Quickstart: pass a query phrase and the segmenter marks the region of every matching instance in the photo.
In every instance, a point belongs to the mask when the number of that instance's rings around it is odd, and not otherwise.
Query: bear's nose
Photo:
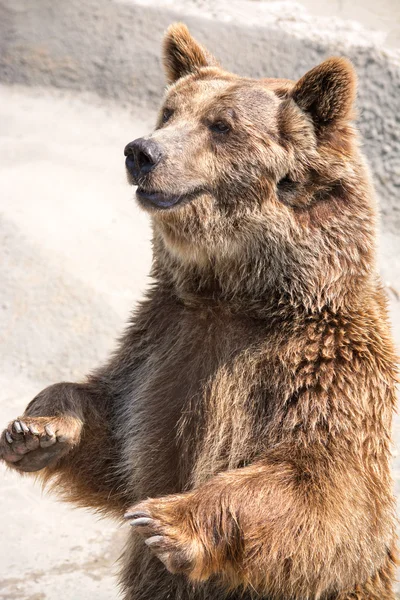
[[[135,177],[149,173],[160,161],[162,157],[162,150],[159,144],[153,140],[144,138],[138,138],[127,145],[124,150],[124,153],[126,157],[126,165],[130,173]]]

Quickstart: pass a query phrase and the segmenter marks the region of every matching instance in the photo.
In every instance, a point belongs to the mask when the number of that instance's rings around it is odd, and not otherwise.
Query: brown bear
[[[0,453],[8,465],[20,472],[34,472],[70,501],[130,520],[132,527],[125,552],[121,579],[125,600],[208,600],[261,598],[271,600],[394,600],[395,510],[390,469],[391,420],[395,402],[396,358],[388,322],[385,296],[375,265],[376,209],[371,181],[351,122],[357,82],[352,65],[344,58],[330,58],[294,82],[284,79],[253,80],[225,72],[211,55],[193,39],[182,23],[169,28],[164,41],[164,60],[169,85],[154,133],[125,147],[128,179],[137,186],[137,201],[150,214],[154,235],[153,283],[134,314],[117,350],[108,363],[79,383],[59,383],[43,390],[1,436]]]

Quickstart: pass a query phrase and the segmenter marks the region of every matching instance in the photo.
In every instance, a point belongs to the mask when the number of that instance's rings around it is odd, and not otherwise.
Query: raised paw
[[[69,452],[72,447],[78,443],[80,437],[82,425],[81,420],[69,415],[55,417],[35,417],[23,416],[11,422],[0,438],[0,457],[11,467],[24,472],[32,472],[40,470]]]
[[[173,507],[164,501],[158,504],[157,500],[149,500],[133,506],[125,515],[125,519],[129,521],[134,530],[141,535],[145,543],[149,548],[164,564],[169,571],[173,573],[184,572],[189,573],[192,568],[192,545],[190,539],[185,533],[184,527],[173,522],[173,511],[171,512],[167,509]]]

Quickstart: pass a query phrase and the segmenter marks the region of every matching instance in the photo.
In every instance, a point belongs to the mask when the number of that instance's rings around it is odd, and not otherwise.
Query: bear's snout
[[[151,139],[139,138],[127,144],[124,150],[124,155],[127,157],[125,163],[128,170],[134,179],[136,179],[147,174],[155,168],[162,158],[163,154],[161,146],[155,141]]]

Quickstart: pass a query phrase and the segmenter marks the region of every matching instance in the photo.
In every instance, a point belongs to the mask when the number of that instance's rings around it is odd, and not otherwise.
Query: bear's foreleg
[[[23,415],[12,421],[1,435],[0,442],[0,456],[8,466],[21,473],[36,473],[45,483],[50,482],[51,486],[66,499],[81,505],[120,513],[126,507],[123,486],[116,480],[115,471],[119,460],[117,439],[111,431],[109,410],[107,400],[93,385],[74,383],[59,383],[46,388],[31,401]]]
[[[359,582],[371,581],[388,559],[388,550],[393,534],[390,498],[378,509],[365,478],[350,465],[314,457],[298,461],[271,455],[269,459],[252,466],[220,474],[189,493],[148,500],[131,507],[126,516],[148,546],[172,573],[184,573],[193,581],[202,581],[218,576],[230,588],[242,587],[255,590],[261,595],[296,598],[315,597],[337,598],[340,590],[354,590]],[[387,575],[384,594],[380,599],[391,600],[391,575]],[[284,456],[291,456],[289,448]]]

